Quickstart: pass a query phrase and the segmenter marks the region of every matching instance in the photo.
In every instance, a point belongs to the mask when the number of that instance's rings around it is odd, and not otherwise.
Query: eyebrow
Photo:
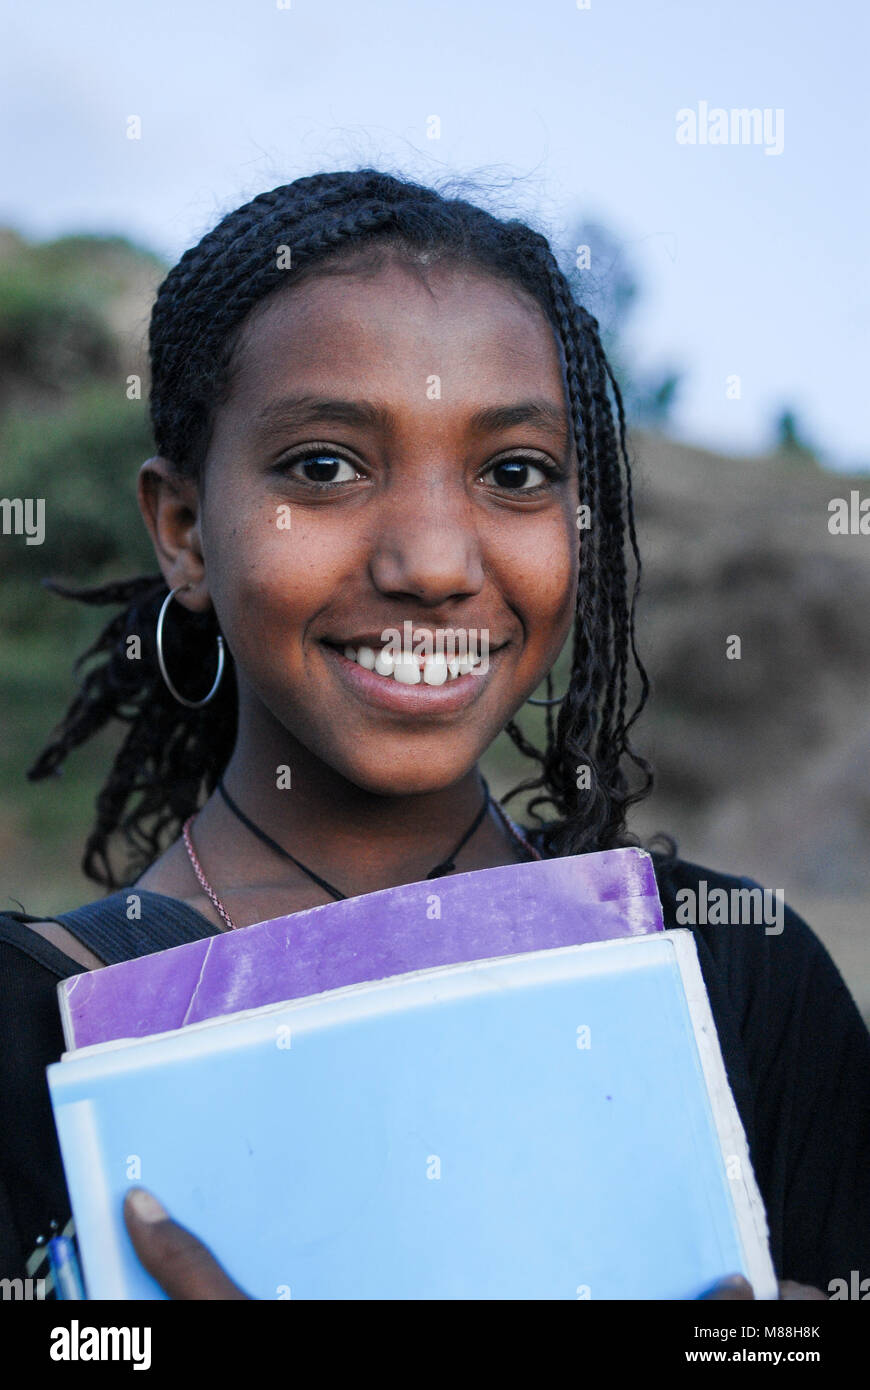
[[[276,428],[326,421],[360,427],[377,428],[389,425],[393,417],[388,409],[367,401],[302,395],[285,397],[270,403],[256,417],[257,430],[265,434]],[[522,424],[537,425],[564,438],[567,426],[564,408],[548,400],[536,398],[510,404],[485,407],[474,412],[468,423],[474,433],[491,432]]]

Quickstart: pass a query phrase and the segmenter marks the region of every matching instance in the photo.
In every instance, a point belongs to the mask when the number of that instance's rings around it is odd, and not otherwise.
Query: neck
[[[484,785],[476,766],[457,782],[437,791],[388,796],[372,793],[354,784],[317,758],[270,716],[240,717],[239,734],[223,779],[230,796],[258,827],[312,870],[349,896],[423,878],[450,853],[483,805]],[[240,887],[277,888],[299,878],[298,871],[241,825],[219,796],[213,796],[198,819],[198,837],[213,842],[213,860],[220,856],[223,883]],[[457,869],[468,870],[514,861],[516,852],[499,821],[490,813],[461,852]],[[290,768],[290,786],[283,785],[279,768]]]

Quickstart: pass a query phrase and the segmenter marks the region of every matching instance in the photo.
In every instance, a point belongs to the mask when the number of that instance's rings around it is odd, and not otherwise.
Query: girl
[[[591,316],[577,305],[543,235],[422,186],[368,169],[301,178],[237,209],[182,257],[160,288],[151,318],[152,416],[157,454],[140,469],[139,500],[162,573],[72,596],[122,606],[95,644],[80,693],[30,775],[44,777],[113,716],[130,726],[99,801],[83,864],[112,895],[46,923],[16,912],[0,921],[7,1072],[2,1098],[3,1268],[18,1273],[36,1237],[69,1212],[43,1070],[63,1050],[54,985],[70,974],[340,898],[448,873],[626,844],[625,813],[652,781],[628,734],[648,691],[635,646],[626,546],[637,556],[622,403]],[[694,929],[728,1072],[765,1200],[777,1275],[821,1289],[856,1268],[868,1272],[870,1037],[831,959],[805,924],[790,912],[779,936],[750,925]],[[245,1297],[204,1249],[140,1189],[126,1200],[127,1225],[143,1261],[174,1297]],[[557,812],[550,822],[522,831],[489,795],[477,763],[503,728],[538,768],[528,785]],[[423,636],[485,634],[487,661],[393,659],[383,640],[407,622]],[[667,925],[673,925],[680,888],[746,885],[671,855],[655,857]],[[546,678],[548,746],[535,750],[514,718]],[[570,633],[574,657],[565,697],[554,697],[548,674]],[[109,841],[119,831],[130,852],[122,872],[112,866]],[[640,702],[629,715],[627,689],[633,662],[640,679]]]

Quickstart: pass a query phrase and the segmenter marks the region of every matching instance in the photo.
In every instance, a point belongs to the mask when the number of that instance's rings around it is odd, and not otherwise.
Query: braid
[[[538,750],[513,719],[505,729],[517,748],[537,765],[537,774],[510,792],[535,791],[529,810],[540,822],[539,805],[555,806],[559,819],[549,835],[555,853],[576,853],[620,843],[627,807],[650,789],[650,771],[626,738],[650,688],[635,646],[634,613],[640,574],[622,398],[600,343],[597,321],[576,303],[545,237],[517,219],[502,220],[470,202],[374,169],[310,175],[259,195],[226,216],[176,263],[159,288],[150,320],[150,413],[157,450],[181,476],[202,481],[214,414],[229,392],[241,331],[258,304],[309,274],[327,274],[383,252],[470,264],[518,284],[533,296],[548,317],[561,347],[578,468],[580,500],[591,509],[591,527],[581,532],[570,686],[557,718],[546,709],[546,748]],[[50,585],[67,599],[122,606],[75,665],[82,683],[62,722],[28,774],[33,780],[57,773],[69,753],[115,719],[127,728],[97,805],[82,864],[87,875],[110,888],[133,879],[159,854],[218,781],[234,746],[237,717],[235,674],[229,651],[224,679],[210,704],[194,710],[176,702],[162,680],[156,658],[155,621],[168,590],[161,576],[151,575],[87,590]],[[192,700],[203,695],[203,673],[214,669],[217,623],[213,613],[197,616],[176,606],[167,617],[164,651],[175,685]],[[641,700],[626,719],[629,661],[641,676]],[[126,844],[127,862],[120,874],[111,863],[110,840],[118,833]],[[624,769],[628,757],[646,776],[641,790],[629,795]],[[625,526],[637,571],[630,602],[627,593]],[[589,767],[592,788],[577,791],[577,766]]]
[[[28,772],[32,781],[57,774],[69,753],[115,719],[129,727],[96,804],[96,821],[86,843],[82,866],[90,878],[111,888],[136,877],[161,851],[163,832],[176,830],[198,806],[202,784],[211,792],[232,750],[236,727],[235,685],[230,657],[216,697],[200,710],[182,708],[171,696],[158,670],[155,639],[157,615],[168,590],[160,574],[90,589],[79,589],[52,583],[47,586],[62,596],[94,605],[124,604],[74,666],[82,676],[81,687],[58,730]],[[202,695],[202,673],[214,667],[217,626],[213,615],[185,614],[184,630],[167,620],[163,637],[167,662],[190,699]],[[125,872],[119,877],[113,869],[108,854],[109,837],[120,830],[130,852]]]
[[[551,300],[566,359],[566,373],[572,425],[577,442],[580,497],[590,508],[591,526],[581,534],[578,591],[571,678],[553,736],[548,722],[547,748],[542,755],[518,740],[515,722],[506,731],[521,751],[539,758],[541,775],[514,788],[506,800],[521,791],[545,789],[528,803],[533,816],[541,804],[554,804],[563,820],[550,834],[550,843],[559,853],[578,853],[624,841],[626,809],[649,792],[653,777],[648,763],[631,748],[626,734],[646,702],[650,685],[635,645],[634,614],[640,579],[640,558],[636,540],[624,411],[621,395],[601,345],[597,321],[577,304],[546,243],[536,243],[549,278]],[[626,722],[629,659],[633,659],[641,680],[641,695],[631,718]],[[634,589],[628,602],[624,537],[626,523],[636,567]],[[642,771],[642,784],[635,792],[629,792],[622,766],[626,757]],[[576,773],[588,768],[591,786],[578,794]],[[607,388],[611,386],[617,410],[619,448]]]

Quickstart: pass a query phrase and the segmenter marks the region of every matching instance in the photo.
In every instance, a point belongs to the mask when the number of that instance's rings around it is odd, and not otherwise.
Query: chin
[[[338,770],[353,784],[374,795],[389,797],[420,795],[439,792],[453,785],[467,775],[476,760],[446,764],[443,759],[427,770],[417,759],[395,760],[387,755],[375,764],[339,766]]]

